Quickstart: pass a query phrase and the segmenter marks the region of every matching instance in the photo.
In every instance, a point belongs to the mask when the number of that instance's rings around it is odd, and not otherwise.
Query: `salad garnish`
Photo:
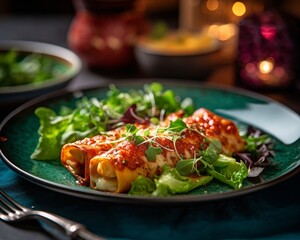
[[[113,85],[110,85],[106,98],[100,100],[96,98],[89,99],[84,97],[78,101],[74,109],[63,106],[57,114],[52,108],[40,107],[35,110],[35,114],[39,118],[40,126],[38,131],[39,135],[39,141],[34,152],[32,153],[31,158],[37,160],[50,160],[59,159],[61,149],[63,145],[87,137],[91,137],[105,131],[117,128],[128,123],[143,122],[147,121],[158,122],[168,114],[183,109],[186,115],[191,115],[194,111],[193,101],[189,98],[181,99],[171,90],[164,90],[162,84],[156,82],[149,84],[145,84],[143,90],[131,90],[127,92],[123,92]]]
[[[271,138],[260,130],[256,129],[251,126],[249,126],[247,130],[246,134],[242,135],[246,143],[246,151],[242,153],[234,153],[234,157],[239,160],[243,161],[250,170],[248,176],[249,177],[257,177],[263,172],[264,168],[272,165],[272,160],[275,155],[273,148],[274,143]]]
[[[19,52],[14,49],[12,49],[6,53],[0,53],[0,87],[9,86],[14,86],[32,83],[38,83],[43,82],[46,80],[52,79],[63,72],[61,68],[57,64],[54,60],[49,57],[36,53],[26,54]]]

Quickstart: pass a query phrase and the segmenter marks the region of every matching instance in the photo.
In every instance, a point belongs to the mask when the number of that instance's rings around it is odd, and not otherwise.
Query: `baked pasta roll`
[[[237,127],[234,122],[230,120],[217,115],[210,111],[204,108],[201,108],[195,111],[193,115],[185,119],[185,123],[191,128],[196,129],[201,132],[203,132],[205,136],[212,139],[217,139],[221,141],[223,153],[227,155],[232,155],[232,153],[237,152],[243,151],[245,147],[245,143],[241,136],[240,137],[239,131]]]
[[[86,138],[82,140],[79,140],[73,143],[69,143],[64,145],[61,152],[61,161],[64,166],[72,173],[77,180],[80,185],[89,185],[90,175],[89,171],[90,159],[97,155],[100,155],[114,147],[119,141],[122,141],[122,135],[125,131],[125,125],[116,129],[108,131],[90,138]],[[183,116],[184,112],[182,110],[177,112],[169,114],[164,120],[160,122],[160,126],[167,126],[170,122],[175,120]],[[150,122],[145,121],[144,123],[134,123],[135,126],[140,129],[144,129],[150,127]]]
[[[95,189],[102,191],[119,192],[127,192],[130,188],[131,184],[139,175],[152,178],[156,175],[160,175],[164,164],[174,168],[178,160],[187,159],[192,159],[202,150],[208,146],[208,139],[219,139],[223,147],[222,151],[228,155],[240,151],[244,148],[244,143],[238,132],[237,128],[233,122],[216,115],[205,109],[200,109],[191,116],[182,120],[186,124],[186,128],[173,132],[172,127],[166,128],[150,127],[146,129],[141,129],[132,136],[128,137],[123,141],[104,153],[97,155],[90,160],[90,186]]]
[[[88,185],[90,176],[89,171],[89,167],[90,159],[97,155],[107,151],[112,148],[115,144],[121,137],[123,129],[124,128],[120,128],[115,130],[104,133],[100,135],[95,136],[91,138],[86,138],[82,140],[79,140],[73,143],[69,143],[64,145],[61,152],[61,161],[64,166],[74,175],[80,185]]]

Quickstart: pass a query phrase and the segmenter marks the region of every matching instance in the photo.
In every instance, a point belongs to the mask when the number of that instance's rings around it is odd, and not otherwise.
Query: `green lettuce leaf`
[[[235,189],[239,189],[242,185],[243,181],[248,175],[248,169],[244,162],[239,162],[234,158],[221,154],[222,150],[222,145],[220,141],[216,139],[210,140],[209,145],[206,150],[202,151],[200,156],[198,158],[181,160],[176,164],[176,168],[178,172],[182,175],[186,176],[194,173],[195,172],[205,172],[213,177],[218,180],[224,183],[229,185]],[[198,164],[199,161],[203,164]]]
[[[229,185],[235,189],[237,189],[241,188],[244,179],[247,178],[248,174],[248,169],[246,165],[242,162],[238,162],[233,158],[219,153],[218,157],[213,163],[209,163],[203,159],[200,161],[204,164],[206,172],[218,180],[224,183]]]
[[[157,196],[161,196],[172,195],[180,193],[184,193],[189,192],[194,189],[200,186],[205,185],[211,181],[214,178],[210,176],[188,177],[180,175],[176,168],[170,168],[169,166],[165,165],[163,168],[163,172],[161,176],[157,179],[154,179],[155,185],[156,185],[156,189],[152,194],[152,195]]]
[[[144,177],[140,177],[135,181],[132,184],[129,194],[138,195],[144,195],[144,194],[156,196],[165,196],[172,195],[189,192],[194,189],[202,185],[209,183],[213,178],[212,176],[187,177],[180,175],[178,171],[174,168],[168,167],[170,166],[165,165],[162,170],[162,174],[153,180]]]
[[[88,118],[84,117],[82,111],[79,117],[78,111],[74,111],[69,114],[65,115],[57,115],[51,108],[40,107],[35,110],[35,113],[38,118],[40,122],[40,126],[38,132],[39,136],[39,140],[37,145],[34,151],[31,156],[32,159],[39,160],[50,160],[59,159],[62,146],[67,143],[77,141],[75,140],[81,139],[92,136],[98,133],[97,126],[92,127],[88,124],[91,120],[88,121]]]
[[[153,180],[149,178],[141,176],[139,176],[133,183],[132,181],[131,187],[129,193],[129,194],[134,195],[140,195],[144,196],[147,195],[151,195],[152,193],[156,188],[156,186]]]
[[[40,122],[40,127],[38,132],[39,134],[39,141],[34,152],[32,153],[31,158],[41,160],[50,160],[54,159],[59,158],[61,147],[61,137],[64,132],[67,128],[71,118],[64,116],[59,116],[52,110],[48,108],[41,107],[36,109],[35,113],[38,117]]]

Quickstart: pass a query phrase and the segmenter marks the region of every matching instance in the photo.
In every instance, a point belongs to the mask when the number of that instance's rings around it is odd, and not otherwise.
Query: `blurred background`
[[[237,32],[236,25],[243,19],[251,14],[263,12],[267,9],[271,9],[284,16],[284,20],[286,21],[293,38],[299,41],[300,15],[300,1],[294,0],[205,0],[165,0],[161,1],[153,0],[138,0],[144,4],[144,12],[149,19],[155,20],[160,19],[167,20],[172,19],[169,23],[174,28],[178,27],[191,30],[204,29],[206,26],[211,33],[220,40],[224,42],[235,36]],[[74,15],[76,11],[75,7],[77,0],[62,0],[58,2],[49,0],[42,0],[44,1],[34,0],[21,1],[15,0],[0,0],[0,18],[19,15],[26,15],[30,16],[39,15]]]
[[[209,74],[213,74],[209,81],[213,82],[240,85],[258,91],[266,86],[281,91],[300,91],[300,70],[297,66],[300,56],[299,44],[300,40],[300,1],[296,0],[165,0],[161,1],[155,0],[137,0],[140,4],[143,15],[150,25],[160,21],[165,22],[170,29],[182,30],[192,32],[202,31],[218,41],[221,49],[216,53],[207,55],[203,66],[209,61]],[[29,0],[25,1],[9,0],[0,0],[0,39],[12,39],[33,40],[53,43],[73,49],[89,64],[86,54],[87,50],[81,55],[83,42],[79,45],[78,41],[83,41],[82,33],[70,33],[70,28],[80,10],[77,5],[83,0],[60,0],[59,2],[50,0]],[[109,77],[119,77],[124,78],[149,76],[141,72],[137,72],[135,68],[127,68],[127,73],[117,76],[115,70]],[[110,41],[112,48],[118,47],[118,42]],[[93,42],[99,49],[102,45],[102,41]],[[96,78],[89,72],[85,72],[87,78]],[[23,22],[22,27],[15,29],[19,21]],[[93,24],[91,20],[82,24]],[[100,73],[104,73],[103,68],[108,66],[102,66]],[[170,74],[162,77],[175,77]],[[207,78],[199,75],[197,79]],[[95,0],[90,0],[89,2],[98,2]],[[224,68],[224,64],[231,67]],[[36,34],[32,35],[33,29]],[[73,28],[71,32],[76,32]]]
[[[161,1],[153,0],[143,0],[145,3],[147,13],[156,14],[166,13],[166,12],[175,14],[179,12],[181,7],[184,12],[182,15],[184,24],[191,25],[198,24],[202,25],[205,21],[206,23],[223,22],[237,22],[242,18],[254,12],[263,11],[266,6],[269,8],[271,7],[279,11],[287,13],[297,18],[300,18],[300,2],[296,0],[242,0],[240,1],[228,0],[165,0]],[[11,0],[0,0],[0,10],[1,16],[8,15],[24,15],[63,14],[71,14],[75,13],[74,6],[72,0],[62,0],[58,3],[54,1],[48,0],[38,1],[40,0],[29,0],[25,1]]]
[[[181,1],[184,5],[184,1],[191,6],[198,6],[202,8],[207,14],[205,7],[211,11],[222,11],[227,15],[231,15],[226,9],[226,4],[228,8],[234,4],[231,3],[239,2],[243,3],[247,9],[248,13],[255,10],[262,10],[262,7],[266,4],[275,8],[284,10],[297,17],[300,17],[300,5],[299,1],[295,0],[243,0],[239,1],[227,0],[185,0]],[[38,1],[40,0],[29,0],[25,1],[11,0],[2,0],[0,3],[0,8],[1,14],[57,14],[74,13],[74,9],[73,7],[72,0],[62,0],[58,3],[54,1],[48,0]],[[147,11],[168,11],[173,10],[177,11],[180,3],[180,0],[165,0],[161,1],[153,0],[144,0],[147,6]]]
[[[232,44],[232,41],[236,41],[238,31],[237,26],[239,22],[248,16],[254,13],[260,13],[270,9],[283,17],[289,32],[295,43],[298,43],[300,38],[300,1],[294,0],[200,0],[165,0],[161,1],[153,0],[139,0],[139,2],[143,2],[144,12],[147,18],[153,21],[162,20],[167,21],[170,27],[192,30],[207,29],[211,35],[215,37],[223,43],[230,42],[225,48],[227,56],[227,60],[231,60],[234,56],[232,51],[236,50],[236,45]],[[44,1],[34,0],[21,1],[13,0],[0,0],[0,18],[12,16],[25,15],[29,16],[48,15],[66,15],[73,16],[76,12],[76,0],[62,0],[58,2],[49,0],[42,0]],[[58,23],[55,27],[59,28],[59,17]],[[42,32],[40,34],[47,34]]]
[[[75,13],[72,0],[63,0],[59,1],[59,5],[56,1],[46,0],[41,1],[37,0],[30,0],[25,2],[16,0],[2,0],[0,3],[0,8],[1,14],[58,14]],[[177,11],[178,6],[179,2],[178,0],[165,0],[161,1],[153,0],[145,0],[147,7],[147,11]]]

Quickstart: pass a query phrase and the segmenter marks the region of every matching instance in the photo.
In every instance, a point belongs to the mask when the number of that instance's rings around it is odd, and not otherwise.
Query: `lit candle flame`
[[[272,71],[274,67],[274,61],[271,59],[268,59],[264,60],[260,62],[259,61],[258,67],[260,72],[264,74],[268,74],[268,73],[272,72]]]

